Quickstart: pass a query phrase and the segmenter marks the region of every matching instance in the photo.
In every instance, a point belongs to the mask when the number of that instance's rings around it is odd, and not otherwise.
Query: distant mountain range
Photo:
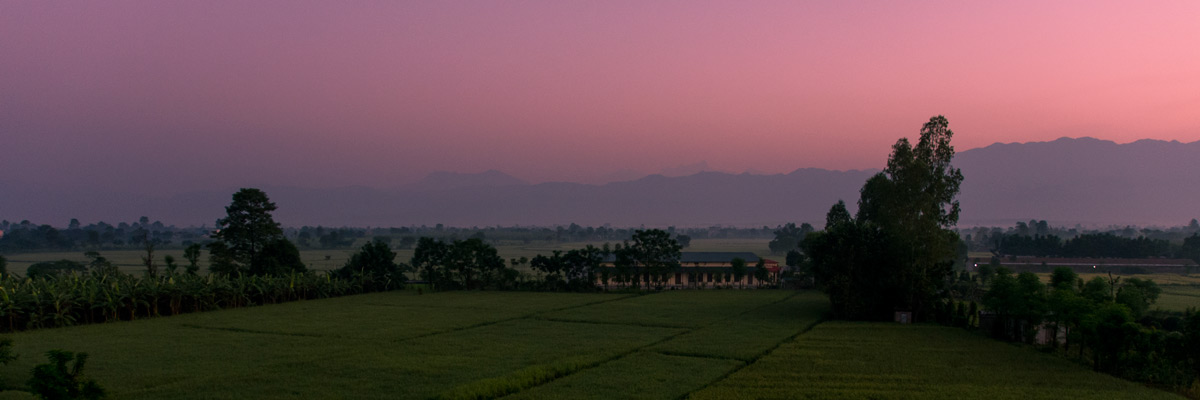
[[[842,198],[853,208],[861,184],[878,170],[833,171],[806,167],[787,174],[734,174],[707,171],[676,177],[653,175],[633,180],[597,185],[573,183],[530,183],[495,170],[474,174],[437,172],[414,184],[390,189],[355,187],[332,189],[309,189],[290,187],[262,187],[280,207],[275,217],[285,225],[366,226],[450,225],[461,226],[581,224],[585,225],[644,226],[775,225],[786,222],[809,222],[820,227],[831,204]],[[959,197],[963,211],[960,225],[1007,225],[1031,219],[1044,219],[1056,224],[1106,225],[1111,224],[1178,225],[1200,216],[1200,142],[1186,143],[1146,140],[1125,144],[1089,138],[1064,138],[1049,142],[1000,144],[959,152],[953,162],[966,176]],[[212,225],[223,213],[234,189],[191,193],[162,198],[139,199],[119,194],[78,193],[0,182],[0,218],[64,225],[71,217],[85,221],[131,221],[142,215],[174,225]]]
[[[964,181],[959,198],[963,209],[963,223],[1008,226],[1018,220],[1041,219],[1062,223],[1101,224],[1138,224],[1183,225],[1193,218],[1200,218],[1200,142],[1182,143],[1175,141],[1142,140],[1126,144],[1090,138],[1062,138],[1054,141],[1017,144],[996,144],[963,152],[956,156],[953,163],[964,172]]]

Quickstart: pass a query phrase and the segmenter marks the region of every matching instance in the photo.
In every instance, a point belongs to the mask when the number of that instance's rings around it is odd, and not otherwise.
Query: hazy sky
[[[495,168],[534,182],[553,180],[595,181],[621,170],[648,172],[705,161],[710,168],[727,171],[788,172],[801,167],[852,169],[881,167],[895,139],[914,135],[931,115],[948,116],[959,151],[994,143],[1088,136],[1123,142],[1144,138],[1200,141],[1200,2],[1006,1],[1002,2],[624,1],[152,1],[0,1],[0,179],[125,190],[159,191],[269,184],[326,187],[345,185],[396,186],[440,169],[472,173]]]

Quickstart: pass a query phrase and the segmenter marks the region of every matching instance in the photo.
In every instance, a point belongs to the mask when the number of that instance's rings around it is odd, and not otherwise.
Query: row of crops
[[[402,288],[403,282],[382,279],[370,274],[352,274],[348,276],[310,272],[271,276],[244,276],[176,274],[155,277],[120,274],[69,274],[32,278],[7,275],[0,278],[0,332],[7,332],[144,318],[312,299],[319,299]]]

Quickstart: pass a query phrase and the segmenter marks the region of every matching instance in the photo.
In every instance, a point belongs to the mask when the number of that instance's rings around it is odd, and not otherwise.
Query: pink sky
[[[1192,142],[1200,137],[1200,1],[1116,2],[965,2],[447,1],[312,2],[290,1],[230,1],[0,2],[0,179],[131,190],[171,191],[266,184],[326,187],[345,185],[396,186],[440,169],[472,173],[495,168],[532,181],[596,181],[621,169],[648,172],[704,161],[716,170],[786,172],[803,167],[854,169],[881,167],[895,139],[914,135],[931,115],[948,116],[959,151],[995,143],[1089,136],[1121,142],[1147,138]]]

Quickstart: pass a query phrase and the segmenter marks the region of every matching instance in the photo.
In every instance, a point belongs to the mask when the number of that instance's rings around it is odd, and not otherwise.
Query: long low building
[[[679,260],[681,268],[664,276],[650,276],[648,272],[640,271],[642,286],[660,286],[670,288],[752,287],[778,282],[780,270],[778,262],[768,259],[763,259],[750,252],[682,252]],[[733,261],[739,258],[746,262],[745,276],[737,280],[733,271]],[[770,275],[766,282],[756,280],[754,276],[760,259]],[[615,259],[610,256],[604,263],[604,267],[613,268]],[[617,278],[611,274],[609,284],[623,284]],[[600,281],[601,286],[606,282]]]

